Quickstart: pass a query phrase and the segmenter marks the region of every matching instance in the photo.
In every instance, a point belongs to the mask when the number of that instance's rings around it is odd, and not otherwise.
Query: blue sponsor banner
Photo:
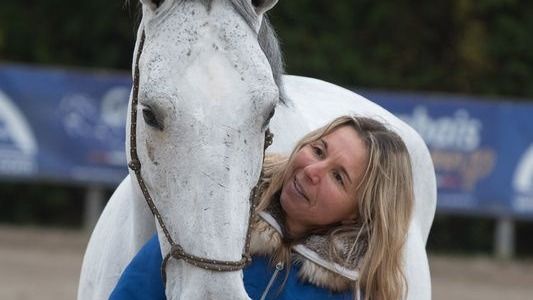
[[[75,183],[87,183],[116,184],[127,174],[124,149],[125,133],[124,127],[131,84],[131,80],[127,74],[91,73],[51,69],[45,69],[22,66],[0,65],[0,176],[4,178],[57,181]]]
[[[89,183],[116,185],[127,173],[125,154],[125,125],[131,82],[130,74],[123,73],[92,73],[11,65],[0,65],[0,178],[14,180],[42,180],[84,184]],[[499,215],[509,215],[529,218],[533,217],[533,105],[528,103],[494,102],[477,98],[448,95],[367,91],[359,92],[386,108],[407,122],[421,134],[430,149],[435,167],[438,185],[438,210],[470,214]]]
[[[386,108],[408,123],[419,132],[429,147],[435,167],[438,187],[438,210],[471,214],[496,215],[509,215],[529,218],[533,217],[533,104],[526,103],[497,102],[479,98],[433,94],[395,93],[367,91],[361,93]]]

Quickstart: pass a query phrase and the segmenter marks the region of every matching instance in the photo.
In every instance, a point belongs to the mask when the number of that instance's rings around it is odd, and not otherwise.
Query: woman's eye
[[[316,156],[318,157],[322,157],[324,153],[323,152],[321,148],[317,146],[312,146],[313,151]]]
[[[157,129],[162,130],[163,130],[163,127],[157,119],[151,109],[147,108],[145,108],[141,111],[143,112],[143,117],[146,124]]]
[[[341,174],[337,172],[334,172],[333,177],[334,175],[335,180],[340,184],[344,186],[344,182]]]

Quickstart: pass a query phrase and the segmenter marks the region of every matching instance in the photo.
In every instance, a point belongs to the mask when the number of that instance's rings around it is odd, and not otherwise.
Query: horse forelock
[[[283,56],[276,33],[265,14],[263,17],[257,39],[260,46],[268,61],[271,68],[274,80],[279,90],[279,101],[283,104],[288,104],[289,100],[286,96],[282,82],[282,76],[284,73],[284,65]],[[257,21],[257,16],[247,0],[229,0],[236,11],[250,27],[251,29],[255,31],[255,24]],[[211,9],[212,3],[215,0],[193,0],[195,1],[199,1],[209,10]],[[130,5],[131,0],[125,0],[125,5]],[[179,0],[182,1],[194,1],[192,0]],[[138,10],[142,10],[141,4]],[[138,22],[140,25],[140,17]]]
[[[278,87],[279,91],[279,97],[280,103],[287,105],[290,101],[286,96],[283,85],[282,76],[284,73],[284,64],[282,52],[279,43],[277,36],[266,15],[265,15],[262,22],[259,33],[258,40],[259,44],[265,55],[271,67],[273,75],[275,82]]]
[[[282,76],[284,72],[284,65],[282,53],[276,33],[270,23],[266,14],[262,17],[262,21],[258,35],[258,42],[268,61],[271,67],[274,79],[279,90],[280,95],[279,99],[282,104],[287,104],[288,100],[285,94],[282,83]],[[247,0],[230,0],[230,1],[234,8],[253,30],[257,21],[257,16]]]

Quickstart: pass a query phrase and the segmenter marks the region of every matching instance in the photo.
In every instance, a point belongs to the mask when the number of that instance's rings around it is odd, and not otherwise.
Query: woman
[[[377,121],[369,118],[342,116],[324,127],[310,133],[299,142],[289,157],[266,156],[259,194],[257,213],[252,222],[252,235],[250,251],[254,260],[244,271],[244,284],[251,299],[404,299],[407,293],[406,281],[402,269],[402,252],[408,229],[413,203],[413,193],[411,167],[408,152],[400,137]],[[161,260],[159,245],[156,235],[139,253],[124,272],[110,299],[165,299],[163,284],[159,275]]]

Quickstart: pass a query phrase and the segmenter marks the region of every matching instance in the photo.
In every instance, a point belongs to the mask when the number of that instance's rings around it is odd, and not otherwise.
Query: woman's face
[[[357,200],[355,196],[356,190],[366,168],[368,157],[368,152],[363,142],[356,131],[350,126],[342,126],[320,139],[305,146],[296,153],[292,162],[288,167],[288,172],[283,184],[280,199],[281,204],[286,216],[286,229],[291,236],[298,237],[312,230],[327,225],[357,218]]]

